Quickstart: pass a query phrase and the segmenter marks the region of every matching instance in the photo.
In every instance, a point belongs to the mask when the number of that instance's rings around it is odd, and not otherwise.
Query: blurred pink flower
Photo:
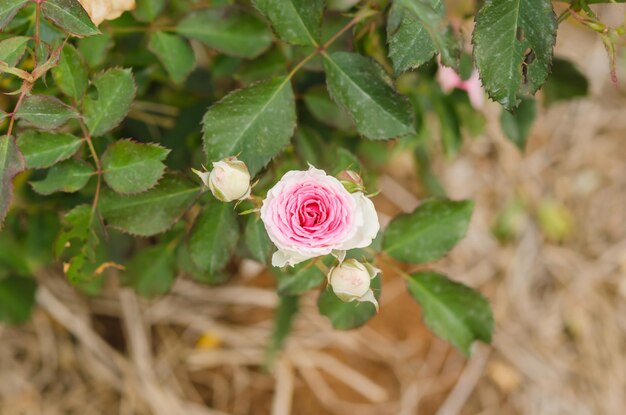
[[[127,11],[134,10],[136,5],[134,0],[79,0],[83,7],[87,12],[93,22],[96,26],[100,25],[104,20],[113,20],[120,16],[123,12]]]
[[[440,65],[437,74],[437,79],[443,91],[447,93],[451,91],[455,88],[466,91],[472,106],[477,109],[481,108],[484,102],[484,94],[479,77],[478,71],[474,69],[469,79],[463,80],[452,68]]]

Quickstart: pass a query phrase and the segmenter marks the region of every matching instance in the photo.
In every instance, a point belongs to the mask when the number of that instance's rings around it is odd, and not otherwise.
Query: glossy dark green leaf
[[[349,302],[345,302],[339,299],[329,286],[321,292],[318,301],[318,308],[320,313],[328,318],[335,329],[344,330],[348,330],[360,327],[376,315],[376,308],[372,303],[355,301]],[[371,281],[371,287],[377,300],[380,300],[381,290],[381,278],[378,276]]]
[[[399,74],[410,69],[416,68],[429,61],[438,52],[441,56],[441,60],[446,66],[457,67],[460,54],[459,42],[455,38],[453,32],[445,23],[445,8],[443,0],[396,0],[389,13],[388,30],[389,55],[392,60],[395,72]]]
[[[324,0],[254,0],[253,3],[267,18],[271,23],[280,38],[286,42],[296,45],[317,45],[319,40],[320,28],[321,21],[324,9]]]
[[[89,130],[93,136],[101,136],[119,125],[126,116],[134,99],[136,92],[136,88],[132,71],[129,69],[113,68],[97,76],[93,81],[93,83],[99,93],[96,99],[86,96],[83,107],[85,121]]]
[[[71,159],[54,165],[48,172],[46,178],[40,181],[36,181],[30,183],[34,191],[43,195],[49,195],[56,192],[74,193],[82,189],[87,183],[91,177],[95,175],[93,167],[84,161]]]
[[[24,36],[14,36],[0,41],[0,61],[4,62],[10,66],[15,66],[19,61],[22,57],[26,50],[27,45],[31,38]]]
[[[177,32],[189,38],[200,40],[208,46],[228,55],[247,58],[254,58],[270,47],[272,40],[272,35],[264,23],[252,15],[230,8],[215,8],[217,9],[204,10],[193,12],[180,22],[177,27]]]
[[[233,92],[209,109],[203,120],[203,132],[204,146],[209,162],[236,155],[247,164],[251,174],[255,175],[288,145],[296,125],[296,117],[294,97],[289,79],[279,77]]]
[[[72,45],[66,44],[63,49],[57,66],[53,67],[51,71],[56,84],[63,93],[76,100],[80,100],[83,96],[88,86],[88,74],[85,63],[82,57]]]
[[[196,221],[193,227],[188,244],[191,258],[196,265],[203,271],[207,272],[212,275],[220,272],[230,260],[236,246],[239,235],[239,226],[237,222],[237,216],[232,204],[220,202],[216,200],[212,200],[204,209]]]
[[[188,179],[177,176],[165,176],[156,187],[146,192],[130,196],[120,195],[107,189],[103,189],[99,206],[102,214],[108,226],[118,229],[126,233],[139,236],[152,236],[166,231],[181,217],[194,201],[199,193],[200,189],[195,183]]]
[[[134,194],[143,192],[155,186],[164,173],[165,167],[163,161],[171,151],[156,144],[139,143],[129,140],[118,140],[110,145],[102,157],[102,162],[104,173],[104,180],[115,192],[123,194]]]
[[[267,264],[268,260],[274,249],[263,223],[256,215],[250,214],[246,222],[246,226],[244,232],[244,239],[246,246],[252,257],[254,259],[264,264]]]
[[[45,130],[52,130],[60,127],[72,118],[77,118],[78,114],[75,109],[65,104],[55,97],[44,95],[30,95],[24,99],[16,114],[16,118],[26,121],[37,128]]]
[[[9,324],[21,324],[26,322],[30,317],[35,301],[35,296],[37,288],[37,283],[33,278],[11,276],[0,279],[0,321]]]
[[[474,204],[470,201],[432,200],[424,203],[411,213],[398,216],[390,223],[384,234],[383,250],[396,260],[413,263],[425,263],[439,259],[453,248],[459,240],[464,237],[470,222]]]
[[[0,229],[1,229],[13,196],[13,179],[16,175],[24,170],[26,166],[24,158],[15,142],[14,137],[0,136]]]
[[[500,119],[501,128],[507,138],[517,146],[520,150],[524,150],[529,133],[536,116],[536,102],[534,98],[522,98],[518,107],[511,112],[507,111],[503,108]]]
[[[174,82],[179,83],[185,80],[189,74],[195,67],[195,58],[194,53],[189,43],[178,35],[170,34],[163,32],[155,32],[151,33],[148,47],[159,59]]]
[[[26,161],[26,167],[36,169],[49,167],[72,156],[76,152],[83,142],[83,140],[69,133],[57,133],[30,131],[27,131],[18,137],[17,143]]]
[[[589,84],[587,79],[573,63],[567,60],[555,57],[552,63],[552,71],[541,91],[543,96],[543,101],[546,106],[549,106],[556,102],[569,100],[580,97],[586,96],[588,92]]]
[[[175,278],[175,257],[173,247],[165,245],[158,245],[143,249],[134,255],[130,263],[126,266],[126,270],[122,277],[124,284],[131,286],[142,296],[147,297],[152,297],[165,294],[170,290]]]
[[[24,7],[30,0],[3,0],[0,3],[0,30],[4,29],[7,24],[11,22],[11,21],[20,9]]]
[[[100,33],[96,26],[94,25],[89,16],[78,0],[47,0],[41,4],[42,15],[47,18],[64,30],[76,36],[90,36]]]
[[[368,138],[378,140],[385,140],[414,133],[412,110],[407,100],[395,92],[381,67],[372,60],[354,53],[344,52],[336,52],[331,54],[324,54],[324,66],[326,73],[328,90],[334,101],[351,114],[360,133]]]
[[[491,98],[510,110],[519,104],[519,95],[523,93],[534,94],[542,85],[549,74],[556,34],[556,21],[550,0],[505,0],[495,1],[491,0],[485,2],[478,12],[473,36],[474,56],[484,87]]]
[[[133,13],[136,19],[140,21],[149,23],[156,19],[163,10],[165,5],[165,0],[136,0],[136,7]]]
[[[445,276],[434,272],[421,272],[412,275],[408,282],[408,288],[410,293],[422,307],[422,312],[425,323],[435,334],[451,343],[468,356],[471,352],[471,347],[474,341],[479,340],[490,343],[494,326],[494,320],[489,302],[478,292],[460,283],[451,280]]]

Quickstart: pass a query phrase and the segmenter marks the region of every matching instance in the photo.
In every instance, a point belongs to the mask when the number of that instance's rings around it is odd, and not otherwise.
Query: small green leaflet
[[[325,267],[328,268],[333,264],[335,258],[331,256],[327,256],[321,259],[310,260],[292,267],[288,267],[283,269],[273,268],[272,270],[278,281],[278,293],[281,295],[297,296],[317,287],[326,279],[326,275],[315,262],[321,260]]]
[[[490,97],[504,106],[508,110],[515,108],[519,102],[518,95],[523,93],[534,94],[542,85],[549,74],[556,34],[556,21],[551,2],[547,0],[487,0],[476,15],[476,23],[473,34],[474,58],[484,86]]]
[[[254,259],[264,264],[267,264],[268,260],[274,249],[271,241],[265,229],[263,222],[255,215],[250,214],[248,217],[244,233],[244,239],[246,246],[252,257]]]
[[[190,255],[195,265],[211,275],[219,273],[230,260],[236,246],[239,235],[239,227],[236,213],[233,208],[232,204],[219,202],[213,199],[204,209],[193,226],[188,243]]]
[[[530,97],[522,97],[519,106],[511,112],[504,109],[502,109],[500,120],[501,127],[507,138],[518,147],[519,150],[524,150],[529,133],[536,116],[536,102],[534,98]]]
[[[97,76],[93,82],[98,91],[98,98],[94,99],[88,96],[85,99],[83,106],[84,117],[89,130],[93,136],[101,136],[119,125],[126,116],[134,99],[136,92],[136,88],[132,71],[129,69],[113,68]]]
[[[59,133],[39,132],[30,130],[25,132],[18,137],[17,143],[24,156],[26,163],[26,167],[33,169],[47,168],[72,156],[76,152],[84,141],[68,133]]]
[[[322,87],[310,89],[303,97],[306,106],[310,113],[319,121],[332,127],[347,131],[354,131],[354,124],[348,112],[345,111],[332,101],[326,89]]]
[[[83,96],[88,86],[88,75],[85,62],[82,57],[72,45],[66,44],[63,49],[57,66],[53,67],[51,71],[55,82],[61,91],[66,95],[76,100],[80,100]]]
[[[24,36],[16,36],[0,41],[0,61],[4,62],[9,66],[15,66],[19,61],[23,55],[26,50],[27,45],[31,38]]]
[[[78,41],[78,49],[85,60],[90,67],[94,68],[104,63],[106,59],[108,52],[113,46],[113,40],[112,35],[106,33],[80,39]]]
[[[358,54],[346,52],[337,52],[330,54],[324,54],[324,66],[326,73],[328,90],[334,101],[351,114],[356,124],[359,133],[370,139],[379,140],[385,140],[410,134],[415,132],[413,125],[413,117],[410,105],[405,98],[397,94],[391,86],[382,68],[372,60]]]
[[[147,144],[135,142],[128,140],[119,140],[109,145],[102,158],[105,182],[115,191],[122,194],[134,194],[143,192],[155,186],[165,171],[165,166],[162,162],[171,151],[156,144]]]
[[[251,175],[255,175],[288,145],[296,125],[295,103],[290,81],[284,77],[278,77],[231,93],[210,108],[203,118],[203,134],[204,146],[209,162],[236,155],[248,165]]]
[[[318,301],[318,308],[320,313],[328,318],[335,329],[344,330],[348,330],[360,327],[376,315],[376,309],[374,305],[368,302],[361,302],[355,301],[349,302],[345,302],[339,299],[329,286],[321,292]],[[371,287],[377,300],[380,300],[381,290],[381,278],[378,276],[371,281]]]
[[[178,35],[169,34],[165,32],[154,32],[150,34],[148,47],[159,59],[175,83],[183,82],[194,68],[196,63],[194,53],[189,43]]]
[[[41,4],[41,8],[43,15],[64,30],[76,36],[88,36],[95,35],[100,33],[96,26],[94,25],[89,16],[78,0],[47,0]]]
[[[246,58],[254,58],[269,48],[272,42],[272,35],[263,22],[251,15],[236,10],[232,8],[217,8],[193,12],[181,21],[176,28],[177,32],[188,38],[199,40],[208,46],[228,55]]]
[[[136,7],[133,14],[137,20],[144,22],[151,22],[158,17],[163,10],[165,5],[165,0],[136,0]]]
[[[30,317],[35,300],[35,296],[37,288],[37,282],[32,278],[28,277],[8,276],[10,277],[0,278],[0,321],[9,324],[21,324],[26,322]]]
[[[20,151],[15,142],[14,138],[5,135],[0,137],[0,229],[1,229],[13,196],[13,178],[25,169],[25,161]]]
[[[103,189],[99,206],[102,214],[108,225],[127,233],[138,236],[152,236],[166,231],[180,218],[191,205],[200,191],[199,187],[189,179],[173,175],[164,177],[156,187],[146,192],[130,196],[119,195],[107,189]]]
[[[411,69],[416,68],[429,61],[436,53],[440,53],[442,63],[448,66],[457,67],[460,54],[460,48],[450,28],[444,23],[445,13],[445,7],[442,0],[395,0],[389,13],[388,30],[389,55],[392,60],[396,75]]]
[[[66,105],[56,97],[41,95],[30,95],[24,99],[16,114],[16,119],[21,119],[28,122],[37,128],[45,130],[52,130],[60,127],[73,118],[77,118],[78,114],[75,109]]]
[[[469,225],[474,205],[472,201],[452,201],[443,199],[427,201],[411,213],[398,216],[390,223],[384,234],[383,250],[395,260],[412,263],[425,263],[439,259],[453,248],[459,240],[463,238]]]
[[[3,30],[6,26],[10,22],[20,9],[24,7],[30,0],[3,0],[0,4],[0,30]]]
[[[477,339],[490,344],[494,327],[494,320],[489,302],[478,292],[460,283],[451,280],[445,276],[434,272],[421,272],[412,275],[408,281],[408,289],[410,293],[421,306],[424,320],[428,327],[438,336],[450,342],[466,355],[470,355],[472,343]]]
[[[49,195],[55,192],[73,193],[81,190],[95,173],[93,167],[84,161],[71,159],[55,165],[49,170],[45,179],[30,183],[34,191],[43,195]]]
[[[324,9],[324,0],[254,0],[253,3],[267,18],[271,23],[280,38],[286,42],[296,45],[317,45],[319,40],[320,28],[321,21]]]
[[[543,102],[547,107],[556,102],[569,100],[587,95],[589,84],[587,79],[573,63],[567,60],[556,57],[554,57],[552,64],[552,70],[545,84],[541,90],[543,98]]]
[[[122,279],[125,284],[131,286],[143,297],[152,297],[165,294],[169,291],[174,281],[176,275],[175,264],[174,246],[164,245],[157,245],[143,249],[134,255],[130,263],[126,266],[126,270],[123,274]]]

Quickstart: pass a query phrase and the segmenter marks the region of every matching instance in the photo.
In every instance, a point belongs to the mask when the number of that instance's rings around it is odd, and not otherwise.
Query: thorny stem
[[[7,137],[11,137],[12,132],[16,116],[17,113],[25,97],[30,91],[33,85],[29,81],[24,81],[22,85],[20,95],[12,113],[10,115],[10,119],[8,128],[7,133]]]
[[[103,172],[102,165],[94,146],[91,135],[83,120],[79,118],[79,123],[85,139],[87,143],[92,157],[96,165],[97,175],[97,181],[95,193],[92,205],[92,214],[97,208],[101,188],[102,174]]]

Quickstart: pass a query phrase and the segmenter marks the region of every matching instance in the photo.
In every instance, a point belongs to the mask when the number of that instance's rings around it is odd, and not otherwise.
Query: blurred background
[[[180,278],[169,295],[153,300],[142,299],[110,277],[101,297],[88,298],[75,292],[57,269],[41,271],[36,308],[29,323],[18,327],[0,325],[0,415],[64,414],[248,415],[373,414],[380,415],[447,414],[591,414],[626,414],[626,135],[626,88],[610,82],[608,57],[599,37],[567,21],[559,29],[556,53],[573,61],[590,81],[588,97],[540,108],[523,154],[502,136],[499,105],[485,105],[486,129],[479,137],[465,141],[456,159],[434,158],[432,169],[452,199],[475,198],[476,208],[467,238],[435,267],[484,293],[492,301],[497,325],[492,346],[477,345],[469,360],[423,327],[419,309],[390,268],[385,270],[380,314],[362,328],[347,332],[335,331],[316,309],[317,292],[306,294],[293,333],[271,370],[265,367],[265,347],[271,333],[277,298],[272,277],[257,263],[242,261],[237,278],[227,285],[213,288]],[[416,208],[422,195],[412,153],[399,153],[391,161],[379,181],[380,195],[375,199],[383,224],[398,213]],[[621,24],[625,9],[614,5],[599,11],[602,22]],[[626,81],[623,57],[618,57],[618,77]]]

